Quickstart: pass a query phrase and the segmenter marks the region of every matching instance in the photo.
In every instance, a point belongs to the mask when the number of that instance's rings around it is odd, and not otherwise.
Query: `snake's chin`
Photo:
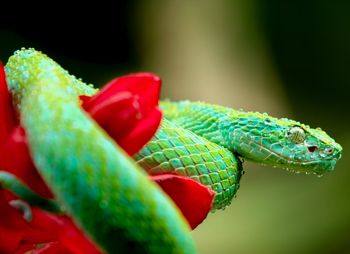
[[[309,161],[305,160],[303,161],[290,159],[276,153],[274,153],[274,158],[275,162],[260,161],[256,160],[251,160],[265,166],[271,166],[274,168],[281,168],[288,171],[298,174],[304,173],[305,174],[314,174],[320,176],[327,172],[335,171],[335,166],[338,160],[334,158],[326,160],[315,160]]]
[[[319,176],[325,174],[323,173],[334,171],[337,161],[341,158],[341,154],[339,152],[339,156],[335,158],[324,159],[312,160],[298,160],[291,158],[272,150],[265,146],[259,144],[260,149],[267,151],[268,156],[261,161],[258,159],[252,159],[252,161],[257,162],[263,165],[267,165],[271,166],[275,168],[281,168],[298,174],[300,173],[311,174],[315,174]]]
[[[288,171],[299,174],[299,173],[310,174],[314,174],[320,176],[322,176],[324,173],[334,171],[337,161],[336,159],[332,159],[330,160],[322,160],[306,161],[301,163],[297,161],[290,161],[288,162],[290,163],[281,165],[280,167]]]

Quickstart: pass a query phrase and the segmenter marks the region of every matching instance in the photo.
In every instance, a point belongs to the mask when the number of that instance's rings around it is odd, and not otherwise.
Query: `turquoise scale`
[[[179,175],[186,176],[209,187],[216,192],[212,210],[225,208],[231,201],[238,189],[242,171],[241,161],[228,150],[201,137],[188,130],[184,129],[169,121],[164,119],[160,129],[152,140],[134,157],[138,164],[147,171],[151,175],[166,173],[175,173]]]

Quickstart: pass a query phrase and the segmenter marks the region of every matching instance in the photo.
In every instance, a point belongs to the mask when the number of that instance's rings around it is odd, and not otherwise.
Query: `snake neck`
[[[240,119],[245,118],[247,113],[220,106],[212,105],[208,106],[208,104],[200,102],[196,102],[182,101],[178,102],[162,101],[160,104],[163,110],[165,118],[174,122],[184,128],[190,130],[198,135],[203,137],[210,141],[226,148],[234,152],[236,149],[237,144],[233,140],[233,136],[234,130],[240,127]]]

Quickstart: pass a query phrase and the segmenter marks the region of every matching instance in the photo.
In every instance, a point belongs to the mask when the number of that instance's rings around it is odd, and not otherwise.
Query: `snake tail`
[[[30,152],[37,169],[54,194],[57,201],[74,220],[87,233],[108,253],[194,253],[195,249],[188,225],[169,198],[164,195],[158,186],[149,181],[145,172],[140,169],[94,121],[81,109],[78,96],[90,92],[91,88],[85,90],[84,86],[71,76],[57,64],[42,53],[30,49],[17,51],[9,60],[6,66],[7,77],[9,86],[20,114],[21,125],[25,128],[28,140]]]

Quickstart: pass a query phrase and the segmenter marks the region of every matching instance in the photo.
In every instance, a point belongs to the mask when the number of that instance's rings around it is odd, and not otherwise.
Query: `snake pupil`
[[[331,148],[330,148],[326,151],[330,154],[334,153],[333,152],[333,149]]]

